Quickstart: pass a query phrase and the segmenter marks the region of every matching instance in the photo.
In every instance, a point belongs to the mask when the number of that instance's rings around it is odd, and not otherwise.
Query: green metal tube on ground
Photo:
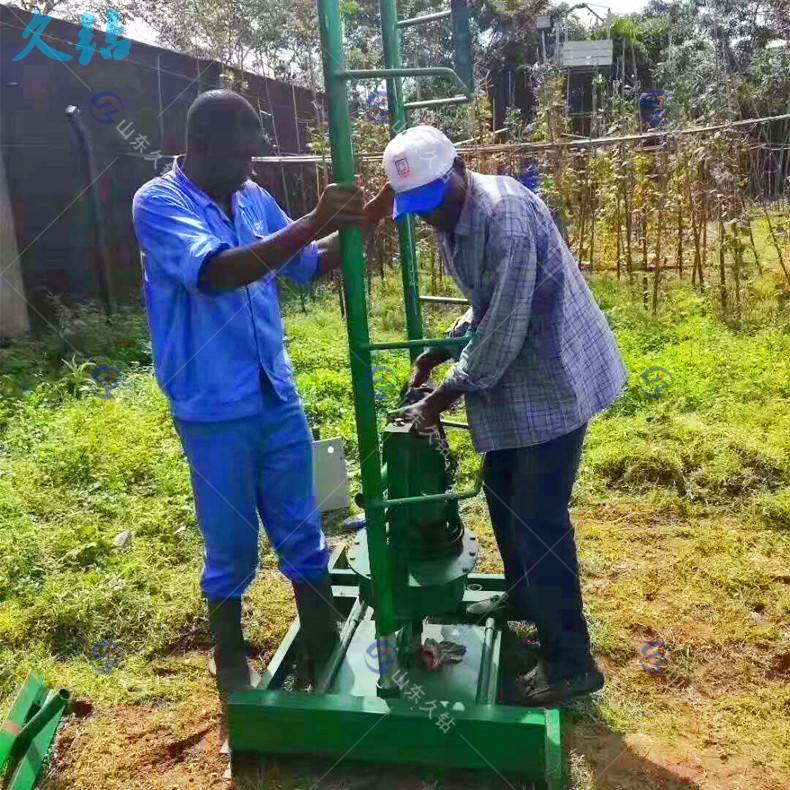
[[[342,273],[346,299],[346,316],[361,472],[369,545],[370,563],[374,578],[373,587],[377,635],[393,635],[398,627],[395,609],[395,593],[392,566],[387,544],[382,482],[369,339],[366,297],[365,263],[361,230],[354,228],[341,230]],[[350,119],[348,107],[342,27],[338,0],[319,0],[318,5],[324,75],[328,102],[330,142],[334,176],[338,182],[353,183],[355,178]],[[381,666],[381,676],[386,684],[396,666]]]
[[[399,246],[403,287],[404,292],[406,329],[408,338],[414,340],[422,338],[424,333],[419,296],[419,272],[417,262],[414,219],[411,215],[398,225]],[[380,8],[384,62],[387,68],[396,69],[401,67],[400,38],[397,19],[397,0],[380,0],[379,4]],[[406,128],[406,115],[403,100],[401,78],[389,78],[387,82],[389,121],[392,136]],[[410,354],[412,361],[418,356],[419,350],[411,347]]]
[[[29,674],[12,705],[8,715],[0,730],[0,773],[4,770],[9,759],[15,741],[24,726],[29,713],[32,707],[45,698],[46,688],[40,678],[33,674]]]
[[[34,739],[49,722],[56,716],[66,711],[71,701],[71,694],[66,688],[51,692],[38,712],[24,725],[14,741],[11,752],[20,757],[27,750]]]

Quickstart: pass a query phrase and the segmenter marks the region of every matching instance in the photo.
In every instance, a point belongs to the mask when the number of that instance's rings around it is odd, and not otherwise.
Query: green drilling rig
[[[477,495],[479,490],[455,491],[452,465],[448,463],[443,428],[430,437],[417,433],[407,421],[395,417],[379,432],[373,377],[375,352],[398,349],[414,358],[424,348],[463,345],[469,338],[425,338],[420,305],[438,300],[420,298],[414,226],[412,217],[398,226],[407,338],[394,343],[370,340],[362,233],[354,227],[341,231],[342,268],[351,369],[366,524],[351,548],[334,554],[330,566],[335,606],[345,617],[337,647],[310,693],[286,690],[299,650],[299,622],[295,621],[270,662],[258,689],[233,694],[229,707],[229,736],[234,774],[243,774],[259,755],[307,755],[342,760],[484,770],[523,776],[552,790],[566,787],[559,710],[529,709],[501,704],[503,636],[509,620],[521,619],[512,611],[479,622],[465,613],[468,604],[505,590],[504,576],[474,573],[478,540],[462,523],[458,501]],[[451,0],[451,10],[398,20],[396,0],[379,0],[385,68],[352,70],[346,68],[339,0],[318,0],[318,6],[334,180],[345,184],[356,181],[348,93],[349,82],[386,80],[390,130],[393,135],[407,126],[407,112],[421,107],[460,104],[473,98],[473,77],[468,11],[464,0]],[[403,28],[450,18],[454,45],[454,67],[408,68],[401,64],[400,38]],[[402,93],[403,78],[442,77],[457,90],[446,98],[404,103]],[[425,638],[460,646],[463,658],[435,670],[415,658]]]

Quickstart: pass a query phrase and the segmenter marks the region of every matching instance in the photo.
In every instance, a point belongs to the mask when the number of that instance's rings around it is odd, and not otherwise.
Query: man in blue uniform
[[[257,571],[259,515],[284,573],[292,582],[312,673],[327,658],[338,638],[327,567],[328,553],[313,488],[311,436],[284,346],[276,277],[285,277],[302,286],[340,262],[337,229],[348,226],[371,227],[387,210],[387,197],[364,204],[359,188],[329,185],[312,212],[292,222],[268,193],[251,180],[252,157],[259,153],[263,137],[259,117],[247,100],[229,90],[213,90],[198,96],[187,113],[186,152],[168,173],[145,184],[134,197],[133,220],[143,259],[145,293],[157,380],[169,400],[174,420],[190,466],[198,520],[205,544],[205,565],[202,580],[215,647],[218,686],[223,696],[251,684],[241,627],[241,597]]]

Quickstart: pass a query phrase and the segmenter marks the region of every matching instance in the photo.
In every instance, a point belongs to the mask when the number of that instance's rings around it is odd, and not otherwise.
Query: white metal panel
[[[592,41],[565,41],[562,47],[562,66],[569,68],[604,66],[610,66],[613,61],[613,40],[609,39]]]
[[[328,439],[316,440],[313,447],[314,463],[314,480],[319,511],[323,513],[328,511],[344,509],[349,506],[349,489],[343,442],[342,437]]]

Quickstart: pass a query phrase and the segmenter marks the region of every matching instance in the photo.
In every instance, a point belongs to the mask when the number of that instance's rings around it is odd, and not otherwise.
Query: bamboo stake
[[[617,279],[621,280],[621,258],[622,254],[621,243],[620,201],[620,191],[618,188],[616,195],[615,229],[616,233],[616,263]]]
[[[647,206],[642,208],[641,226],[642,238],[643,265],[642,274],[643,308],[647,311],[649,300],[649,290],[647,274],[648,268],[648,252],[647,229]]]
[[[724,227],[722,219],[721,206],[719,204],[718,233],[718,243],[719,273],[720,279],[719,283],[720,299],[723,313],[726,317],[727,309],[727,295],[725,271],[724,232]]]
[[[750,238],[750,242],[755,261],[759,274],[762,275],[763,272],[759,256],[757,251],[756,244],[754,238],[751,218],[747,218],[749,236]]]
[[[683,233],[682,198],[679,197],[678,203],[677,220],[677,244],[676,259],[680,277],[682,280],[683,274]]]
[[[780,248],[775,232],[769,213],[766,208],[764,201],[760,201],[761,206],[769,228],[770,235],[777,253],[779,261],[789,285],[790,283],[790,273],[785,263],[784,257]]]
[[[737,231],[737,223],[734,223],[732,229],[733,261],[733,276],[735,287],[735,293],[736,315],[737,320],[741,320],[740,272],[742,261],[742,243]]]
[[[631,242],[632,236],[633,217],[627,190],[624,183],[624,205],[625,215],[626,263],[629,280],[629,284],[633,284],[633,262]],[[630,181],[630,170],[629,172],[629,183]]]
[[[590,271],[594,270],[595,233],[595,216],[597,205],[597,196],[594,179],[592,179],[590,183],[591,197],[591,233],[590,244],[589,261]]]
[[[661,271],[662,235],[663,231],[663,201],[660,201],[657,210],[656,250],[655,253],[655,265],[653,289],[653,299],[652,304],[653,314],[657,316],[658,305],[659,283]]]

